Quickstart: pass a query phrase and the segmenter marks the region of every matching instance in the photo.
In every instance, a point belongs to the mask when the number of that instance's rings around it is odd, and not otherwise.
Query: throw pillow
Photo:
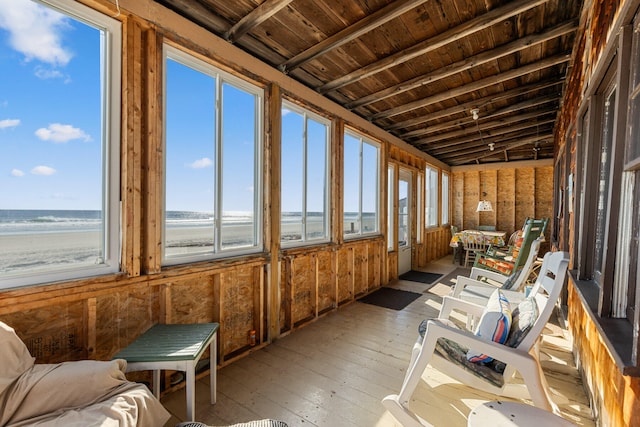
[[[496,289],[491,295],[481,317],[475,332],[475,335],[483,339],[492,341],[503,344],[508,338],[511,322],[511,311],[509,302],[500,289]],[[491,362],[494,358],[473,349],[469,349],[467,353],[467,360],[478,363],[486,363]]]

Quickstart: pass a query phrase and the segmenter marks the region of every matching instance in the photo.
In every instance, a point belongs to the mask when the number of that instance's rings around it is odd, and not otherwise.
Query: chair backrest
[[[537,259],[538,254],[542,241],[542,237],[538,237],[532,242],[530,250],[525,263],[522,268],[515,273],[517,275],[515,280],[507,286],[503,286],[503,289],[514,290],[521,290],[526,282],[531,273],[533,269],[534,264]],[[505,285],[507,284],[505,281]]]
[[[487,245],[486,240],[482,232],[477,231],[472,234],[470,233],[464,233],[462,238],[463,242],[463,246],[465,250],[482,250],[486,249]]]
[[[477,229],[481,231],[496,231],[496,226],[488,225],[479,225]]]
[[[537,310],[538,314],[534,324],[524,337],[517,347],[519,349],[529,351],[537,341],[550,318],[562,290],[567,270],[569,258],[568,252],[549,252],[545,254],[539,275],[532,289],[529,297],[534,299],[537,306]]]
[[[457,232],[458,234],[459,230],[457,226],[453,225],[450,226],[451,230],[451,232],[452,238]]]
[[[540,237],[543,224],[543,220],[529,219],[526,223],[521,238],[521,242],[516,241],[515,246],[518,248],[513,250],[518,252],[514,255],[514,259],[513,261],[514,265],[513,269],[519,269],[524,265],[530,251],[531,245],[536,238]]]

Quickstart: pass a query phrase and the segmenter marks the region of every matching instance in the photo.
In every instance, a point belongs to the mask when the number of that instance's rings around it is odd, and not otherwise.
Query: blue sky
[[[64,17],[58,13],[27,0],[0,0],[0,68],[2,75],[0,82],[0,196],[0,209],[101,209],[100,153],[101,149],[99,73],[99,34],[96,30]]]

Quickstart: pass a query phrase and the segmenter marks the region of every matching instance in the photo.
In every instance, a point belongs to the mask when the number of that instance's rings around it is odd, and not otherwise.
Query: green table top
[[[203,351],[206,344],[219,328],[219,323],[206,323],[204,324],[157,324],[152,327],[128,346],[115,355],[113,359],[124,359],[130,362],[151,362],[181,360],[194,360]]]

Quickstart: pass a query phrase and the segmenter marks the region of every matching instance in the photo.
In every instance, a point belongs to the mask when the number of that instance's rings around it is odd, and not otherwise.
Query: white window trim
[[[121,22],[71,0],[38,0],[44,5],[95,28],[104,31],[103,59],[102,68],[104,95],[102,102],[102,158],[103,184],[102,211],[105,216],[104,223],[105,229],[102,234],[104,239],[103,246],[104,254],[103,263],[97,266],[80,266],[37,272],[24,272],[3,276],[0,280],[0,289],[77,279],[116,273],[120,271],[121,251],[120,235],[121,231],[120,216],[120,122],[121,100],[121,69],[122,35]]]
[[[368,138],[361,134],[346,128],[344,134],[358,140],[360,144],[359,155],[360,156],[359,163],[359,199],[358,203],[359,207],[359,229],[358,233],[349,234],[345,234],[343,229],[343,236],[345,240],[352,240],[381,234],[380,227],[380,182],[381,178],[380,173],[381,145]],[[376,174],[377,178],[376,185],[376,202],[376,219],[375,217],[376,230],[369,232],[363,232],[362,227],[362,199],[363,181],[362,177],[363,169],[363,148],[365,143],[377,148]]]
[[[313,244],[326,243],[331,240],[331,223],[330,198],[331,190],[330,176],[331,171],[330,146],[330,137],[332,133],[331,121],[309,110],[302,108],[291,102],[283,99],[281,108],[290,110],[303,116],[304,121],[304,129],[303,166],[303,196],[302,207],[304,212],[302,220],[302,231],[300,240],[284,241],[280,238],[281,247],[286,248],[302,246]],[[327,127],[325,150],[325,184],[324,208],[325,214],[324,218],[325,236],[322,238],[306,240],[306,222],[307,182],[307,146],[308,144],[306,122],[307,117]]]
[[[256,97],[255,110],[257,119],[255,126],[254,197],[254,212],[255,224],[254,233],[255,245],[250,247],[242,247],[226,249],[221,249],[220,232],[222,225],[220,208],[222,195],[220,190],[223,186],[222,177],[221,133],[222,129],[220,121],[222,113],[221,108],[216,108],[216,139],[215,146],[216,160],[214,184],[216,193],[214,202],[215,206],[215,233],[214,252],[203,254],[190,254],[178,256],[167,257],[165,252],[166,204],[166,185],[163,185],[162,242],[162,265],[167,266],[184,264],[258,253],[263,252],[263,195],[261,190],[263,186],[263,109],[264,90],[218,68],[174,46],[163,44],[163,67],[168,58],[216,79],[216,104],[220,104],[223,84],[228,83]],[[166,73],[163,73],[163,91],[166,86]],[[163,115],[166,115],[166,97],[164,97]],[[166,147],[166,132],[163,132],[163,146]],[[167,179],[165,173],[163,180]]]

